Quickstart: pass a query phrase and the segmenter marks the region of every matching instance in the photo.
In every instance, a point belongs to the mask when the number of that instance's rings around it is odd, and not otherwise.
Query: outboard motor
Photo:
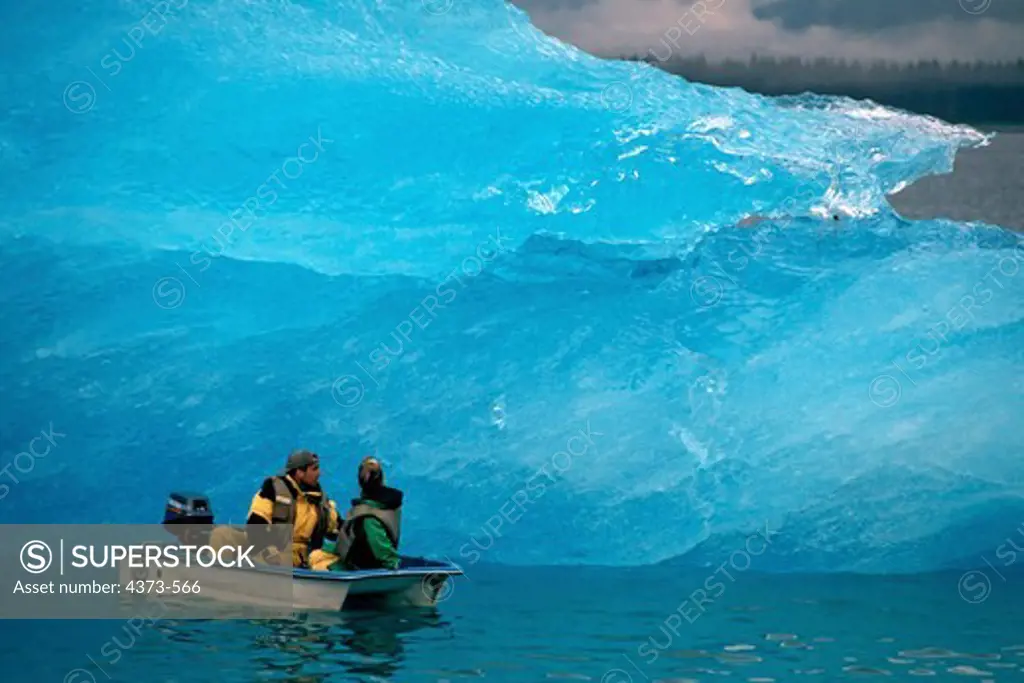
[[[166,504],[163,525],[165,529],[184,543],[207,544],[214,522],[214,515],[208,496],[196,493],[171,492]]]

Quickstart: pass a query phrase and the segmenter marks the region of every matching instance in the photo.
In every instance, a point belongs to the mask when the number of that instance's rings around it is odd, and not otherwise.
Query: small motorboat
[[[166,566],[130,567],[122,564],[119,574],[123,593],[132,593],[139,582],[160,581],[162,586],[174,586],[176,596],[187,600],[192,586],[203,600],[251,607],[303,611],[335,611],[358,606],[434,606],[451,595],[453,577],[463,575],[463,570],[455,563],[418,557],[402,556],[399,568],[350,571],[323,571],[255,563],[255,567],[185,566]],[[147,544],[168,546],[207,545],[215,528],[213,511],[208,498],[200,493],[170,493],[162,526],[179,541]],[[245,527],[234,527],[241,534],[245,534]],[[290,549],[290,537],[282,546]]]

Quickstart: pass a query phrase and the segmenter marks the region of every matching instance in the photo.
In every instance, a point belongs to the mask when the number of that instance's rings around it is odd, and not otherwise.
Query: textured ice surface
[[[5,60],[0,148],[3,175],[0,405],[1,521],[143,522],[156,520],[170,488],[210,492],[220,520],[240,522],[256,485],[299,445],[322,453],[326,487],[344,503],[353,492],[355,462],[372,451],[388,461],[390,481],[408,491],[405,542],[409,551],[515,563],[714,562],[767,524],[777,533],[758,567],[777,570],[918,570],[971,560],[1011,533],[1020,521],[1024,245],[994,226],[902,221],[887,205],[884,193],[925,174],[948,171],[958,146],[984,143],[976,131],[848,100],[807,96],[777,100],[689,83],[645,66],[599,60],[542,35],[517,10],[497,2],[305,2],[172,0],[121,4],[111,9],[7,3],[0,11]]]

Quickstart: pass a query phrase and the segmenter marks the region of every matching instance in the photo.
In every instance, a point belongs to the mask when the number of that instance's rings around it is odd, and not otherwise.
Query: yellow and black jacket
[[[292,542],[292,563],[294,567],[309,567],[309,552],[322,548],[325,535],[335,535],[339,527],[339,517],[334,501],[330,501],[319,486],[313,487],[302,486],[287,475],[266,477],[260,489],[253,497],[247,521],[247,525],[270,524],[289,524],[293,525]]]

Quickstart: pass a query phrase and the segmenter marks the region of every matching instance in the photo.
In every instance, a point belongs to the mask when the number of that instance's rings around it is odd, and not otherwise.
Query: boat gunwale
[[[353,581],[387,578],[397,578],[438,575],[453,576],[464,576],[462,569],[455,565],[431,568],[425,567],[392,570],[382,569],[338,572],[336,571],[297,569],[292,572],[293,578],[308,580]]]
[[[455,563],[440,563],[435,566],[426,566],[395,569],[375,569],[348,571],[315,570],[299,568],[280,568],[264,565],[248,568],[237,568],[215,567],[203,568],[204,572],[209,570],[271,576],[287,576],[294,580],[315,581],[335,581],[352,582],[376,579],[424,577],[433,575],[456,576],[464,576],[464,571]]]

